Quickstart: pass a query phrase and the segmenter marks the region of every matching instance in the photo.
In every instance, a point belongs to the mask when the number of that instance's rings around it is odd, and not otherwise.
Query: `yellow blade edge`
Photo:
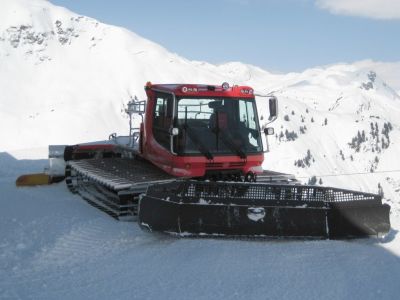
[[[20,187],[25,186],[47,185],[51,183],[51,177],[47,174],[42,173],[38,173],[36,174],[29,174],[23,175],[17,178],[16,182],[16,186]]]

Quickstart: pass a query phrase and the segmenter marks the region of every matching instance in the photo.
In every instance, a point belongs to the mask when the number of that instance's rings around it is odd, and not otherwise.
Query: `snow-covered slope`
[[[310,69],[300,73],[273,74],[257,67],[235,62],[219,65],[187,60],[152,42],[122,28],[103,24],[89,17],[81,16],[43,0],[2,0],[0,15],[0,130],[0,151],[40,147],[50,144],[69,144],[107,138],[110,132],[126,134],[128,126],[123,112],[124,104],[133,96],[144,97],[143,86],[147,80],[156,83],[183,82],[247,84],[253,86],[258,93],[273,93],[279,98],[280,118],[274,125],[277,136],[269,138],[271,151],[266,157],[265,168],[293,173],[307,181],[314,175],[319,183],[377,192],[380,188],[391,201],[399,201],[400,187],[400,172],[385,173],[400,169],[400,161],[397,156],[400,149],[399,130],[400,97],[395,90],[400,89],[397,74],[398,62],[393,64],[364,61],[351,64],[340,64]],[[260,112],[261,123],[265,124],[267,113],[264,98],[258,98],[258,105]],[[344,176],[352,173],[368,173]],[[393,84],[393,89],[385,78]]]
[[[45,165],[45,161],[16,160],[6,153],[0,153],[0,165],[8,167],[0,170],[0,299],[211,299],[396,299],[400,291],[398,280],[400,273],[400,242],[394,230],[383,240],[370,239],[343,241],[305,240],[246,240],[180,239],[141,231],[137,224],[130,222],[118,222],[70,193],[64,183],[34,188],[15,188],[14,179],[20,172],[34,172]]]
[[[220,82],[219,77],[208,71],[195,67],[192,63],[137,35],[122,28],[102,24],[93,19],[77,15],[65,9],[56,7],[44,0],[3,0],[0,15],[0,120],[2,128],[9,128],[1,133],[0,149],[20,148],[28,145],[40,146],[52,143],[73,143],[81,141],[103,138],[106,134],[126,128],[126,121],[122,117],[121,110],[131,95],[144,96],[143,87],[146,81],[161,82],[181,82],[189,79],[195,82]]]
[[[400,97],[374,70],[361,70],[353,65],[336,65],[327,68],[311,69],[297,75],[289,74],[272,88],[280,100],[280,118],[274,125],[277,135],[271,139],[271,153],[266,156],[265,167],[294,173],[301,177],[317,176],[317,180],[324,184],[353,188],[377,193],[380,185],[386,197],[399,200],[399,180],[400,172],[385,172],[400,170],[400,160],[396,155],[400,150],[400,138],[399,131]]]

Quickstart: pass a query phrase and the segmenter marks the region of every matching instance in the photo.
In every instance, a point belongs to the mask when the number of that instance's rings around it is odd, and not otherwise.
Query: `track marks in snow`
[[[105,214],[86,221],[72,222],[69,228],[55,240],[50,240],[29,259],[23,259],[27,263],[0,277],[0,299],[16,299],[20,298],[49,299],[93,298],[92,294],[87,294],[89,290],[97,290],[100,296],[103,292],[118,295],[118,289],[107,290],[110,284],[117,285],[126,290],[127,295],[131,295],[132,287],[126,283],[126,274],[132,274],[136,266],[135,261],[146,269],[148,258],[147,249],[156,257],[162,252],[159,250],[177,241],[173,238],[149,234],[140,230],[136,223],[124,223],[113,220]]]
[[[67,265],[70,266],[77,264],[95,261],[101,256],[103,257],[115,254],[122,247],[126,244],[130,244],[134,242],[134,238],[129,232],[125,231],[118,232],[113,230],[111,231],[106,228],[108,222],[104,222],[103,218],[99,218],[72,227],[70,231],[57,239],[54,244],[48,245],[35,257],[34,263],[37,267],[44,268],[59,267]],[[120,227],[117,223],[115,227]]]

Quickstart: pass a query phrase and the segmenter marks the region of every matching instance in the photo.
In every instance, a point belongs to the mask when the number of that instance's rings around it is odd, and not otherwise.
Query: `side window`
[[[255,130],[256,129],[256,122],[254,112],[253,102],[240,100],[239,105],[239,116],[240,122],[246,126],[247,128]]]
[[[156,93],[156,103],[153,114],[153,134],[157,142],[169,150],[170,144],[170,139],[169,130],[172,124],[173,108],[173,99],[171,94],[161,93]]]
[[[155,122],[154,121],[154,126],[160,127],[164,127],[165,115],[167,105],[166,104],[166,99],[164,98],[157,98],[156,103],[154,114],[154,118]]]
[[[246,141],[248,146],[252,151],[258,149],[257,151],[261,149],[260,144],[259,133],[257,127],[257,122],[255,112],[255,106],[254,102],[250,101],[243,100],[239,100],[239,119],[240,121],[239,132],[241,135],[242,139]]]
[[[246,102],[241,100],[239,102],[239,118],[240,122],[241,122],[246,125],[247,128],[248,126],[248,119],[246,106]]]
[[[251,102],[246,102],[248,117],[248,127],[251,129],[256,130],[256,121],[255,119],[253,103]]]

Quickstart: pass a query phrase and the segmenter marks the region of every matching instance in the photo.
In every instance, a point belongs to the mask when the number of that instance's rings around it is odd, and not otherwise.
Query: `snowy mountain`
[[[143,85],[149,80],[156,82],[181,82],[187,80],[189,73],[191,81],[221,82],[218,77],[207,71],[195,67],[192,63],[137,35],[122,28],[102,24],[92,19],[77,15],[65,9],[56,7],[44,0],[4,0],[0,14],[0,55],[1,125],[9,124],[12,130],[2,132],[0,149],[14,149],[29,146],[41,146],[51,143],[71,143],[102,138],[109,133],[126,128],[126,120],[122,118],[121,109],[132,95],[144,96]]]
[[[318,182],[327,185],[347,187],[376,193],[382,188],[387,198],[399,200],[399,172],[386,173],[386,171],[400,170],[400,161],[396,156],[400,148],[398,116],[400,112],[400,97],[374,70],[362,71],[353,65],[336,65],[325,68],[311,69],[296,75],[287,74],[283,80],[272,87],[280,101],[280,118],[274,125],[277,135],[271,139],[271,153],[267,155],[265,165],[274,169],[282,169],[308,179],[314,174]],[[357,173],[354,175],[341,175]]]
[[[218,65],[188,60],[156,44],[122,28],[103,24],[89,17],[81,16],[43,0],[1,0],[0,25],[0,299],[244,299],[397,299],[400,292],[398,281],[400,274],[400,171],[400,122],[398,118],[400,111],[400,62],[386,63],[367,61],[314,68],[300,73],[274,74],[253,66],[235,62]],[[110,132],[126,134],[128,125],[122,108],[132,96],[144,97],[143,86],[148,81],[155,83],[179,82],[249,84],[260,94],[274,93],[279,99],[279,119],[272,125],[277,135],[268,137],[270,152],[265,155],[265,168],[294,174],[305,182],[383,193],[391,208],[392,231],[383,239],[339,241],[270,240],[178,239],[141,231],[137,224],[115,221],[69,192],[65,183],[33,188],[15,188],[15,178],[21,174],[41,171],[48,161],[20,159],[35,156],[45,158],[47,144],[69,144],[107,138]],[[257,99],[261,125],[266,126],[267,108],[263,97]]]
[[[92,18],[81,16],[43,0],[3,0],[0,15],[0,85],[0,151],[6,151],[45,146],[49,144],[70,144],[106,138],[111,131],[126,134],[128,126],[123,111],[124,106],[131,96],[144,97],[143,85],[148,81],[155,83],[191,82],[216,84],[226,81],[232,84],[247,84],[253,86],[258,93],[272,93],[279,97],[280,117],[274,125],[277,136],[269,138],[271,152],[266,155],[265,168],[293,173],[307,182],[312,176],[316,176],[317,184],[332,185],[376,192],[381,189],[391,201],[400,201],[400,172],[385,173],[400,169],[400,161],[395,154],[400,151],[399,129],[400,97],[396,91],[400,89],[397,73],[399,63],[383,63],[364,61],[351,64],[340,64],[310,69],[300,73],[274,74],[257,67],[235,62],[215,66],[205,62],[191,61],[170,52],[164,48],[125,29],[100,23]],[[263,98],[258,98],[261,122],[264,126],[267,113]]]

